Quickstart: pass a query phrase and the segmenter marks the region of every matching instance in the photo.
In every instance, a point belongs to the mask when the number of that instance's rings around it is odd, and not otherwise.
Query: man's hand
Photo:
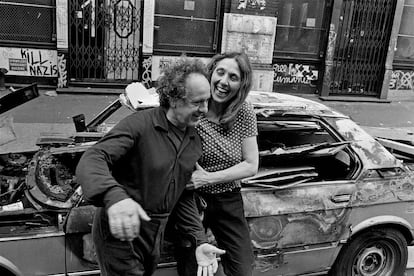
[[[196,167],[192,174],[192,176],[190,182],[186,185],[186,189],[190,190],[197,189],[204,186],[209,184],[210,174],[209,176],[210,173],[205,170],[197,163],[196,162]]]
[[[216,272],[218,268],[218,263],[216,257],[217,255],[221,255],[225,253],[225,250],[220,249],[212,245],[207,243],[203,243],[197,247],[195,253],[198,266],[197,276],[213,276]]]
[[[150,218],[139,204],[131,198],[127,198],[116,203],[110,206],[107,211],[108,215],[110,231],[114,237],[124,241],[124,240],[131,241],[138,236],[140,227],[140,220],[149,221]]]

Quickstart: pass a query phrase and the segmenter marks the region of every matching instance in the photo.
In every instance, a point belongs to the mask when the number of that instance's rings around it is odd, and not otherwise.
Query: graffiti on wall
[[[143,59],[143,66],[142,81],[146,86],[147,87],[152,87],[152,81],[151,77],[152,73],[152,58],[153,57],[149,56]]]
[[[312,85],[312,81],[316,81],[318,78],[318,71],[311,68],[311,66],[307,65],[288,63],[290,64],[273,64],[273,68],[274,76],[273,82],[279,84],[301,84]]]
[[[237,10],[243,10],[247,8],[249,8],[263,10],[266,8],[266,0],[238,0]]]
[[[57,51],[55,50],[34,49],[24,48],[10,48],[0,47],[0,66],[9,70],[8,75],[34,76],[39,77],[57,77],[58,73],[57,60]]]
[[[272,1],[266,0],[230,0],[226,2],[231,2],[230,7],[230,13],[241,14],[245,14],[265,16],[275,17],[278,13],[279,8],[283,5],[283,0],[270,0]]]
[[[66,59],[64,54],[59,54],[58,57],[58,88],[62,88],[67,86],[67,74],[66,63]]]
[[[22,59],[27,59],[29,74],[32,76],[57,76],[57,67],[56,60],[51,60],[49,56],[42,54],[42,50],[30,49],[21,49],[20,51]]]
[[[408,71],[396,70],[392,72],[392,73],[389,85],[389,89],[404,90],[414,90],[414,71]]]

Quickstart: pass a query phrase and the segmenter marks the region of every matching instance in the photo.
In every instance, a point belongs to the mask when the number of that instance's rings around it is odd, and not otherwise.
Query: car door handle
[[[340,203],[349,202],[351,198],[351,195],[349,194],[343,194],[339,195],[335,195],[331,197],[331,201],[335,203]]]

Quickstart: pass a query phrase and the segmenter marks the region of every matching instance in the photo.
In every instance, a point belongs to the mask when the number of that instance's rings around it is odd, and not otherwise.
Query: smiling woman
[[[204,218],[204,224],[210,227],[220,247],[226,250],[226,254],[221,257],[225,274],[229,276],[248,276],[252,274],[253,255],[247,222],[244,216],[239,179],[254,175],[257,171],[258,165],[257,130],[256,117],[253,111],[253,107],[245,101],[250,90],[252,71],[248,57],[243,53],[234,52],[230,53],[219,54],[213,57],[209,65],[211,96],[209,103],[209,110],[197,126],[197,131],[202,141],[203,155],[192,175],[191,181],[186,187],[190,189],[197,189],[197,193],[207,202]],[[178,245],[181,254],[177,254],[177,267],[180,275],[195,275],[195,262],[192,261],[194,254],[192,250],[183,249]]]
[[[249,59],[246,54],[235,52],[214,56],[209,64],[210,80],[212,94],[212,98],[207,116],[211,121],[217,121],[226,127],[230,127],[237,113],[240,109],[247,97],[252,85],[252,70]]]

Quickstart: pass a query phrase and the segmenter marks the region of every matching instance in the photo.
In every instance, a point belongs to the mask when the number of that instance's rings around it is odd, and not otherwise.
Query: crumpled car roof
[[[273,92],[251,91],[250,92],[247,99],[255,108],[257,113],[285,113],[303,115],[325,116],[347,118],[349,117],[343,114],[338,112],[329,107],[318,102],[297,96]],[[140,82],[136,82],[128,85],[125,92],[125,95],[121,94],[120,97],[121,102],[132,110],[151,107],[159,105],[159,100],[155,88],[147,89]]]
[[[301,97],[297,96],[273,92],[269,92],[251,91],[247,99],[255,108],[257,113],[262,112],[267,112],[272,111],[294,114],[337,117],[348,118],[348,116],[336,111],[329,107],[325,105],[318,102]]]

